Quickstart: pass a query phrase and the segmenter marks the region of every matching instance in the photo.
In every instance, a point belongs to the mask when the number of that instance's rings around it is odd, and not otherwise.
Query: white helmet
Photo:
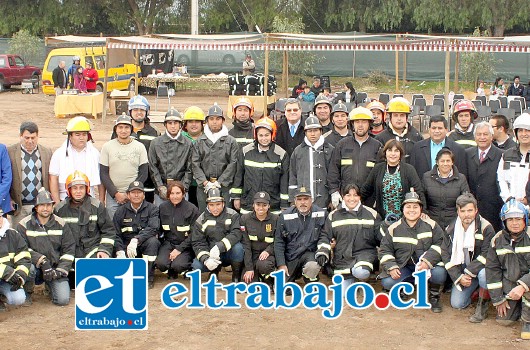
[[[523,129],[530,130],[530,114],[528,113],[523,113],[518,117],[517,117],[513,123],[513,128],[517,136],[517,129]]]

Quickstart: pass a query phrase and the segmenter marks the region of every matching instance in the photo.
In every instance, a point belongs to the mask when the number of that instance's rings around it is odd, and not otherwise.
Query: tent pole
[[[283,63],[282,76],[282,80],[283,90],[286,97],[288,96],[288,53],[285,49],[283,52]]]
[[[445,54],[445,84],[444,91],[445,99],[444,97],[445,105],[445,110],[444,114],[445,118],[449,121],[449,98],[448,100],[450,85],[450,50],[449,52],[450,39],[447,39],[446,43]]]
[[[135,95],[138,95],[139,86],[138,71],[139,66],[140,68],[139,59],[139,50],[137,49],[135,49],[135,91]]]
[[[264,80],[263,95],[264,99],[263,104],[264,102],[263,117],[267,116],[267,108],[268,86],[269,64],[269,49],[268,44],[269,42],[268,37],[268,33],[265,33],[265,59],[264,76]]]
[[[103,94],[104,94],[103,99],[102,120],[104,122],[106,121],[107,105],[108,100],[107,95],[108,89],[107,84],[108,86],[108,74],[109,52],[109,38],[106,39],[105,61],[105,67],[104,71],[105,71],[104,75]]]
[[[454,89],[455,93],[458,93],[459,91],[459,52],[457,51],[455,55],[455,68],[454,85]]]
[[[395,93],[399,93],[399,53],[397,45],[396,44],[395,54]],[[399,34],[397,34],[396,37],[396,43],[399,41]]]

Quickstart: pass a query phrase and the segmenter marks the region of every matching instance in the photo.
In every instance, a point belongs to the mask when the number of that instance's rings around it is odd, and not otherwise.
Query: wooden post
[[[450,50],[449,52],[450,39],[447,39],[446,43],[445,54],[445,80],[444,91],[445,99],[444,97],[445,104],[445,108],[444,114],[445,118],[449,121],[449,110],[450,108],[448,96],[449,96],[450,82]]]
[[[406,86],[407,64],[407,52],[405,51],[403,51],[403,86]]]
[[[283,62],[282,75],[282,79],[283,91],[286,97],[288,97],[289,74],[288,69],[288,53],[285,49],[283,52]]]
[[[455,54],[455,64],[454,89],[455,93],[458,93],[459,91],[459,57],[460,53],[457,51]]]
[[[137,48],[135,51],[135,91],[135,95],[138,95],[139,86],[138,71],[139,66],[140,68],[139,59],[139,51]]]
[[[268,86],[269,64],[269,58],[268,35],[269,34],[265,33],[265,56],[264,77],[264,84],[263,93],[264,99],[263,104],[264,102],[263,117],[267,116],[267,99],[268,95],[267,94]]]
[[[395,55],[395,93],[399,93],[399,52],[396,45]],[[397,34],[396,37],[396,44],[399,40],[399,34]]]
[[[103,95],[104,93],[103,100],[102,117],[102,121],[104,122],[106,121],[107,105],[108,100],[107,98],[108,86],[107,88],[108,82],[108,71],[109,49],[109,38],[107,38],[105,48],[106,48],[105,53],[105,62],[103,90]]]

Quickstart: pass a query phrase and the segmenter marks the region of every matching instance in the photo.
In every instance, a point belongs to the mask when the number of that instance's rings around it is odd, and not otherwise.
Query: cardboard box
[[[134,96],[134,92],[125,90],[123,91],[114,89],[110,94],[110,98],[113,99],[129,99]]]

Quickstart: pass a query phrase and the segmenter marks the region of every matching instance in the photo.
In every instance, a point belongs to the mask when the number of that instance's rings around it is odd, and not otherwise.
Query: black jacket
[[[155,205],[144,200],[137,211],[134,210],[130,202],[118,207],[113,218],[113,223],[118,234],[115,245],[116,251],[125,250],[130,241],[134,238],[138,239],[138,245],[140,245],[152,237],[158,238],[160,227],[159,209]]]
[[[242,242],[245,252],[244,260],[245,262],[245,272],[254,270],[254,262],[261,252],[266,251],[271,255],[274,256],[274,239],[278,215],[269,213],[265,219],[261,222],[256,216],[254,211],[241,216],[240,220],[242,235]]]
[[[66,72],[64,69],[57,66],[53,71],[52,74],[52,79],[54,86],[55,87],[66,88],[67,81],[66,80]]]
[[[247,124],[242,123],[235,119],[234,118],[233,124],[233,128],[228,132],[230,136],[234,137],[241,149],[254,141],[254,125],[250,119]]]
[[[447,138],[452,140],[456,142],[458,144],[465,149],[477,146],[474,135],[474,126],[473,129],[469,131],[464,132],[458,129],[455,129],[448,134]]]
[[[161,238],[165,241],[169,241],[173,248],[182,252],[185,250],[191,250],[191,227],[199,216],[199,212],[196,206],[185,200],[183,200],[175,206],[170,201],[166,201],[160,205],[159,212],[162,236]]]
[[[508,91],[508,96],[523,96],[525,88],[523,84],[519,83],[518,87],[515,87],[514,83],[513,83],[509,86]]]
[[[302,118],[296,131],[294,137],[291,137],[289,128],[289,124],[286,118],[277,121],[277,134],[275,142],[288,153],[289,156],[291,156],[295,148],[303,142],[305,136],[304,127],[304,118]]]
[[[517,146],[517,142],[515,142],[511,136],[503,143],[502,144],[498,144],[498,142],[494,140],[493,143],[496,147],[504,151]]]
[[[379,141],[384,146],[390,139],[395,139],[401,142],[404,148],[405,152],[405,156],[404,160],[409,163],[410,163],[409,159],[415,144],[423,139],[420,133],[409,123],[407,123],[407,132],[402,136],[397,135],[393,129],[389,126],[384,130],[380,133],[375,136],[375,139]]]
[[[432,170],[434,164],[431,164],[431,139],[429,138],[416,143],[411,154],[409,163],[415,168],[418,175],[421,178],[425,172]],[[454,164],[462,174],[467,175],[467,168],[465,151],[462,147],[452,140],[446,137],[445,142],[445,147],[449,148],[454,154],[455,160]]]

